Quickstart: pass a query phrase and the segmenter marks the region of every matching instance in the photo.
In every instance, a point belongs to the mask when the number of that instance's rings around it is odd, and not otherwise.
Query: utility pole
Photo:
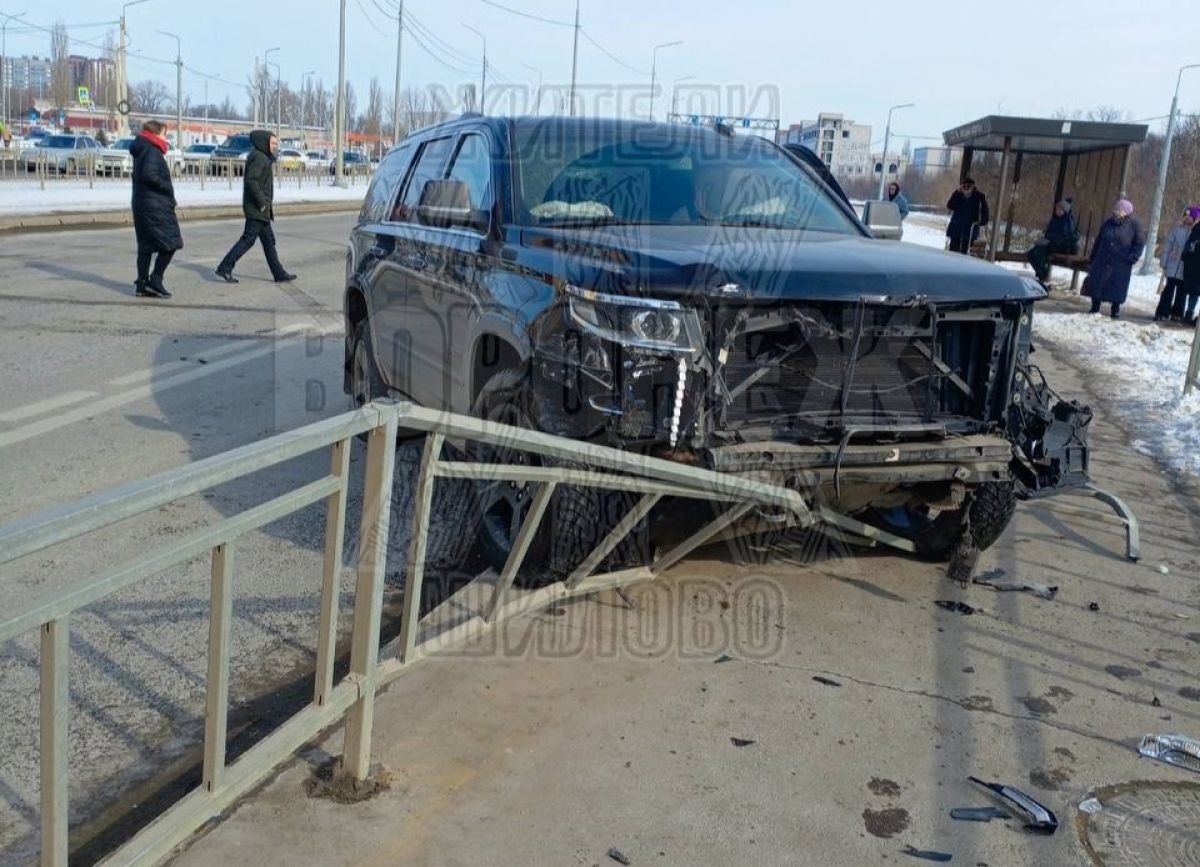
[[[340,0],[339,45],[338,80],[335,110],[334,146],[335,150],[334,163],[334,185],[345,188],[343,143],[345,119],[346,55],[345,48],[346,22],[346,10],[347,0]]]
[[[180,39],[176,34],[159,30],[159,34],[175,39],[177,46],[177,57],[176,61],[177,75],[176,112],[176,147],[181,152],[184,146],[183,139],[182,114],[182,76],[183,66],[181,58],[181,44]]]
[[[540,114],[540,107],[542,99],[543,85],[544,76],[540,69],[529,64],[522,64],[523,67],[538,74],[538,82],[536,94],[536,102],[532,114],[536,116]]]
[[[270,125],[269,108],[269,91],[268,93],[270,63],[269,58],[270,54],[281,49],[278,47],[267,49],[263,56],[263,67],[265,74],[261,83],[262,97],[262,127],[269,129]]]
[[[576,0],[575,20],[574,29],[574,41],[571,85],[569,98],[570,102],[569,111],[570,116],[576,116],[576,104],[578,61],[579,35],[580,33],[580,0]]]
[[[915,103],[908,103],[894,106],[889,109],[886,127],[885,128],[885,137],[880,172],[881,175],[877,200],[883,201],[887,174],[887,152],[890,141],[890,124],[893,111],[915,106]]]
[[[400,139],[401,86],[402,49],[404,28],[404,0],[399,0],[399,5],[397,17],[398,27],[395,70],[393,115],[393,144],[397,143]]]
[[[127,73],[127,51],[126,10],[130,7],[141,3],[148,2],[148,0],[131,0],[123,4],[119,24],[119,40],[117,60],[117,96],[118,106],[124,104],[128,109],[129,105],[129,99]],[[122,135],[129,134],[128,114],[123,114],[118,122],[118,132]]]
[[[22,18],[27,12],[13,14],[0,14],[4,19],[0,26],[0,95],[2,95],[2,107],[0,107],[0,121],[6,126],[9,122],[9,103],[8,99],[9,85],[7,70],[9,63],[6,48],[6,29],[9,21]]]
[[[652,75],[650,93],[650,121],[654,122],[654,107],[656,83],[656,74],[657,54],[660,49],[682,45],[683,41],[675,41],[656,45],[653,50],[652,59]]]
[[[472,26],[464,23],[463,26],[480,37],[483,44],[481,75],[481,84],[479,96],[479,113],[484,115],[486,107],[485,99],[486,93],[487,67],[487,40],[486,35]]]
[[[268,66],[274,66],[276,71],[276,101],[277,105],[276,122],[276,137],[281,139],[282,124],[281,95],[282,92],[280,67],[278,63],[272,63]]]
[[[1177,79],[1177,83],[1171,104],[1166,135],[1153,202],[1144,256],[1139,272],[1140,276],[1149,274],[1155,261],[1155,250],[1160,224],[1160,219],[1168,176],[1168,171],[1175,129],[1178,105],[1178,98],[1183,72],[1189,69],[1200,68],[1200,64],[1191,64],[1180,67]]]

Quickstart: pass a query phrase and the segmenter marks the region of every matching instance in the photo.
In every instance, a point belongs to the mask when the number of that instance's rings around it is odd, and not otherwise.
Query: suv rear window
[[[594,125],[553,120],[518,123],[515,136],[520,178],[517,194],[519,220],[528,225],[613,224],[715,225],[789,229],[852,235],[862,234],[851,219],[806,172],[770,143],[752,138],[726,137],[682,127],[677,131],[639,124]]]

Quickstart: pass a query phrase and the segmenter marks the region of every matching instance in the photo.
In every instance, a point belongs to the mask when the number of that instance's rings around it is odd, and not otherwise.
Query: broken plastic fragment
[[[993,819],[1010,819],[1010,814],[997,807],[990,806],[986,807],[953,808],[949,811],[952,819],[964,821],[989,822]]]
[[[1166,734],[1149,734],[1143,737],[1139,749],[1140,755],[1190,770],[1200,772],[1200,741],[1179,733],[1168,733]]]
[[[958,613],[965,615],[972,615],[977,609],[967,604],[960,601],[950,600],[936,600],[934,605],[945,610]]]
[[[983,586],[987,586],[999,591],[1026,591],[1031,592],[1041,598],[1049,600],[1054,598],[1059,590],[1058,586],[1052,586],[1035,582],[1030,582],[1013,579],[1008,579],[1003,569],[993,569],[978,575],[973,579],[973,583]]]
[[[735,737],[731,737],[730,740],[735,747],[743,747],[755,744],[757,742],[752,739],[746,739]]]
[[[841,687],[840,683],[832,679],[821,676],[812,676],[814,681],[827,686],[836,687]]]
[[[1102,810],[1102,804],[1096,797],[1090,797],[1079,803],[1079,810],[1084,813],[1091,815],[1098,813]]]
[[[1057,830],[1058,821],[1053,812],[1020,790],[998,783],[989,783],[970,775],[969,780],[985,788],[1026,817],[1026,829],[1052,834]]]
[[[951,861],[953,857],[950,853],[941,852],[930,850],[919,850],[908,844],[901,852],[912,857],[924,860],[943,863]]]
[[[618,863],[629,867],[632,863],[630,859],[616,847],[612,847],[607,851],[607,856]]]

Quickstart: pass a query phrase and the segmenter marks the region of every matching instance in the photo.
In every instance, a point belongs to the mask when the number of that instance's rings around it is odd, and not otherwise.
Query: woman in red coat
[[[144,122],[142,130],[129,149],[133,158],[132,181],[132,206],[137,246],[137,279],[135,284],[137,296],[165,298],[171,297],[163,282],[163,275],[175,252],[183,247],[179,224],[175,214],[176,203],[170,171],[164,157],[169,146],[161,134],[165,127],[156,120]],[[157,257],[152,272],[149,265],[155,253]]]

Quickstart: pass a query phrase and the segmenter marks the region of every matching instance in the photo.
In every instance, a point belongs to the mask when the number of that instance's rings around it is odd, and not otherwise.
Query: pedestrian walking
[[[1078,251],[1079,236],[1072,211],[1073,205],[1069,198],[1055,203],[1054,212],[1046,227],[1040,240],[1029,250],[1027,257],[1034,269],[1038,280],[1045,286],[1049,279],[1051,271],[1050,256],[1054,254],[1074,254]]]
[[[1184,289],[1183,270],[1183,253],[1193,226],[1200,217],[1200,206],[1193,206],[1184,210],[1177,225],[1172,228],[1165,241],[1160,261],[1165,284],[1154,317],[1155,321],[1181,321],[1193,319],[1198,295],[1189,293]]]
[[[244,229],[241,236],[217,266],[216,274],[227,283],[238,283],[232,272],[237,262],[257,241],[261,243],[269,268],[276,282],[287,282],[296,279],[297,275],[288,272],[279,260],[272,225],[273,218],[274,166],[278,149],[278,139],[269,130],[255,130],[250,133],[252,148],[248,154],[244,171],[243,194]]]
[[[909,204],[905,195],[901,192],[901,188],[897,182],[893,181],[888,184],[887,191],[888,201],[895,202],[898,207],[902,221],[907,218],[910,212]]]
[[[1194,221],[1182,254],[1183,270],[1183,289],[1188,297],[1188,314],[1184,319],[1185,324],[1193,326],[1197,323],[1193,313],[1197,299],[1200,299],[1200,214],[1195,214]]]
[[[130,148],[132,159],[132,208],[137,247],[135,295],[141,297],[170,298],[171,294],[163,283],[164,274],[175,252],[183,247],[179,224],[175,214],[176,202],[171,174],[165,158],[169,143],[163,138],[164,124],[151,120],[145,122]],[[153,257],[154,263],[153,271],[149,268]]]
[[[949,240],[949,248],[951,252],[970,254],[971,246],[978,236],[981,228],[988,225],[990,221],[990,214],[986,198],[983,193],[977,190],[974,180],[970,177],[963,177],[958,190],[953,193],[947,204],[951,217],[946,233]]]
[[[1134,207],[1128,199],[1120,199],[1115,203],[1111,217],[1102,225],[1091,252],[1088,278],[1085,282],[1083,292],[1092,299],[1091,313],[1099,313],[1103,302],[1111,305],[1111,319],[1120,319],[1120,308],[1126,301],[1133,267],[1140,259],[1145,247],[1146,237],[1140,223],[1133,217]]]

